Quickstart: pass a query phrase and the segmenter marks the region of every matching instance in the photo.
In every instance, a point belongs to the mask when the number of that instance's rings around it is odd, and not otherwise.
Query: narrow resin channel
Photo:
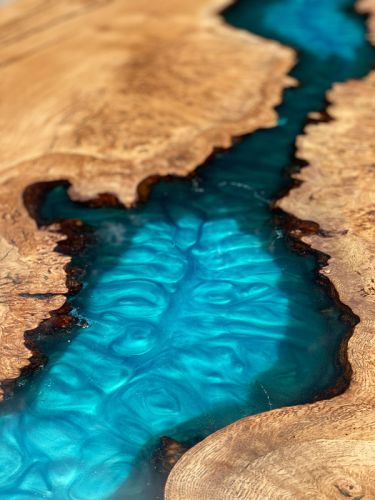
[[[283,232],[272,224],[271,199],[289,183],[282,173],[291,164],[296,136],[300,133],[309,112],[324,109],[324,94],[333,82],[366,75],[375,59],[374,52],[366,40],[365,21],[352,10],[352,0],[242,0],[224,14],[229,23],[298,48],[300,62],[292,73],[302,84],[286,91],[277,128],[256,132],[197,171],[195,178],[164,181],[153,188],[148,202],[134,209],[112,208],[94,209],[70,202],[63,187],[51,190],[39,215],[44,222],[76,217],[92,228],[95,240],[72,264],[86,266],[83,290],[70,300],[76,315],[86,319],[89,327],[58,336],[39,336],[40,348],[49,356],[49,363],[4,404],[0,425],[0,496],[12,499],[48,498],[65,499],[104,499],[110,497],[145,500],[162,498],[162,477],[151,459],[163,435],[191,444],[238,418],[277,407],[309,401],[338,381],[343,373],[337,359],[338,348],[349,327],[330,298],[316,282],[316,260],[290,252]]]

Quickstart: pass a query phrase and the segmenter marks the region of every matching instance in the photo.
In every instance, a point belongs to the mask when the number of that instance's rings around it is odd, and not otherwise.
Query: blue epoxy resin
[[[354,2],[347,0],[241,0],[225,14],[229,23],[298,48],[300,62],[292,73],[302,84],[285,92],[278,127],[254,133],[198,171],[194,180],[176,180],[155,186],[147,203],[135,209],[91,209],[70,202],[63,188],[53,189],[43,207],[42,215],[46,221],[62,218],[79,218],[92,227],[96,241],[76,262],[88,264],[82,291],[70,300],[76,315],[86,319],[89,327],[59,336],[40,339],[41,348],[49,355],[49,364],[17,391],[16,395],[4,404],[0,424],[0,498],[12,499],[39,498],[97,500],[111,498],[146,500],[162,498],[160,479],[149,462],[162,435],[191,443],[243,416],[287,405],[311,401],[316,394],[334,384],[342,372],[337,362],[337,349],[348,328],[322,288],[315,284],[316,263],[312,257],[300,256],[288,249],[283,233],[273,225],[269,201],[288,182],[281,172],[291,164],[295,137],[301,131],[308,112],[323,109],[325,91],[336,81],[364,75],[370,68],[375,55],[366,41],[364,20],[350,10]]]

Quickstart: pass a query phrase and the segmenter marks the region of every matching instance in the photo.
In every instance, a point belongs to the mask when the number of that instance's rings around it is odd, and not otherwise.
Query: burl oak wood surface
[[[330,122],[309,125],[297,142],[297,156],[310,164],[294,177],[303,182],[278,203],[281,208],[300,219],[319,223],[320,231],[313,235],[304,235],[297,230],[294,234],[313,248],[330,255],[329,264],[320,271],[334,284],[342,302],[350,307],[360,319],[348,344],[348,356],[353,372],[349,389],[342,395],[333,399],[308,405],[285,408],[242,419],[212,435],[185,454],[172,471],[166,489],[166,500],[320,499],[375,499],[375,118],[375,71],[364,79],[337,85],[328,93]],[[372,38],[375,43],[375,0],[367,0],[359,4],[360,9],[374,13],[369,22]]]
[[[232,137],[276,124],[274,108],[280,101],[283,88],[291,83],[288,73],[294,62],[294,52],[278,44],[227,26],[217,12],[228,4],[227,0],[63,0],[19,0],[13,5],[0,10],[0,340],[0,398],[9,381],[15,380],[30,361],[31,352],[24,344],[24,332],[35,328],[54,311],[64,304],[67,290],[64,266],[70,259],[53,251],[61,235],[57,232],[39,229],[25,208],[23,200],[24,189],[37,182],[67,180],[71,183],[70,194],[74,199],[87,200],[103,192],[112,193],[125,205],[137,201],[139,184],[147,178],[169,174],[185,175],[197,167],[217,148],[230,147]]]

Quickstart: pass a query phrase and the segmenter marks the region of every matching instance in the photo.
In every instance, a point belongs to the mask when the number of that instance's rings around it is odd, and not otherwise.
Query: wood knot
[[[361,500],[364,496],[364,491],[361,485],[351,478],[341,478],[335,481],[335,486],[339,492],[343,497],[351,498],[355,500]]]

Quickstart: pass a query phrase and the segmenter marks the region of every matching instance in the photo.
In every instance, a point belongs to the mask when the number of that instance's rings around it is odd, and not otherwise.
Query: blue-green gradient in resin
[[[281,173],[292,162],[293,144],[309,112],[323,109],[324,93],[335,81],[362,76],[369,70],[375,54],[366,42],[364,20],[351,11],[352,0],[242,0],[224,14],[230,23],[298,48],[300,62],[292,73],[302,84],[285,92],[283,105],[279,107],[279,127],[255,133],[201,168],[193,179],[162,182],[153,189],[148,203],[135,209],[90,209],[70,202],[62,188],[52,191],[45,203],[41,215],[47,221],[63,218],[79,218],[93,227],[97,242],[75,261],[88,263],[83,290],[71,300],[77,315],[88,319],[88,328],[75,330],[70,336],[40,339],[44,350],[49,356],[49,364],[4,405],[0,425],[0,497],[10,499],[49,498],[58,499],[94,499],[117,498],[145,500],[161,498],[161,489],[149,460],[162,435],[192,442],[241,417],[285,405],[306,402],[335,382],[341,373],[335,357],[341,339],[349,326],[340,320],[337,309],[319,286],[314,284],[316,261],[288,251],[283,233],[273,225],[270,204],[273,195],[287,184]]]

